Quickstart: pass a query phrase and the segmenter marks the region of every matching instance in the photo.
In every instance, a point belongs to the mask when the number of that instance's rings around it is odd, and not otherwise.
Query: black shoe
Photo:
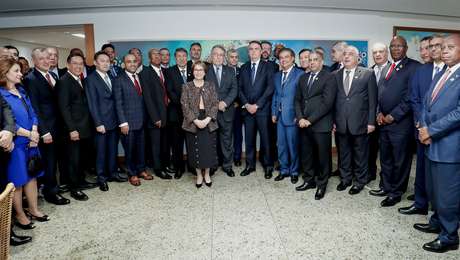
[[[208,183],[209,182],[204,181],[206,186],[211,187],[212,185],[212,181]]]
[[[340,172],[338,169],[330,173],[330,176],[340,176]]]
[[[444,253],[448,251],[454,250],[458,250],[459,246],[458,242],[455,244],[446,244],[442,242],[438,239],[435,239],[434,241],[427,243],[423,245],[423,249],[427,251],[438,253]]]
[[[337,189],[336,187],[337,191],[342,191],[346,189],[348,189],[346,188],[352,185],[350,184],[346,184],[342,182],[340,182],[337,187]]]
[[[376,180],[376,175],[373,175],[368,177],[367,184],[368,184],[373,181]]]
[[[48,195],[44,196],[44,199],[48,202],[57,205],[65,205],[70,203],[70,200],[61,196],[60,194],[55,194],[53,195]]]
[[[439,234],[441,231],[442,230],[438,227],[434,227],[429,224],[417,223],[412,226],[417,230],[422,232],[427,233]]]
[[[108,178],[108,180],[106,181],[111,182],[119,182],[119,183],[123,182],[127,182],[128,180],[129,179],[124,177],[117,175],[119,176],[115,176]]]
[[[381,202],[381,206],[384,207],[390,207],[395,205],[401,201],[401,197],[387,197]]]
[[[101,191],[105,191],[104,192],[109,190],[109,186],[108,186],[107,182],[103,182],[99,184],[99,188]]]
[[[413,205],[407,207],[403,207],[398,209],[398,212],[405,215],[412,215],[416,214],[421,215],[426,215],[428,214],[428,210],[427,209],[423,209],[415,207],[414,203]]]
[[[241,160],[236,160],[235,159],[234,164],[236,167],[240,167],[242,164]]]
[[[30,230],[35,228],[35,226],[33,222],[31,220],[28,224],[24,224],[26,225],[20,223],[17,221],[16,220],[15,225],[18,227],[24,230]]]
[[[35,220],[39,222],[46,222],[50,220],[50,217],[48,215],[44,215],[40,217],[38,216],[33,215],[33,214],[26,210],[24,210],[26,215],[32,220]]]
[[[79,190],[74,190],[76,191],[71,191],[70,193],[71,197],[75,199],[75,200],[84,201],[88,200],[88,196],[86,194]]]
[[[174,174],[174,179],[180,179],[182,177],[183,173],[182,171],[179,171]]]
[[[304,191],[310,189],[316,188],[316,183],[314,181],[310,181],[310,182],[305,181],[303,184],[295,188],[297,192],[298,191]]]
[[[286,176],[280,173],[279,175],[274,178],[274,181],[282,181]]]
[[[325,195],[326,188],[325,187],[323,188],[318,188],[315,194],[315,200],[319,200],[323,198]]]
[[[178,171],[173,167],[166,167],[164,170],[165,172],[170,173],[174,173],[174,174]]]
[[[410,201],[415,201],[415,194],[410,194],[412,195],[408,195],[406,199]]]
[[[84,181],[77,187],[82,190],[86,190],[98,187],[99,185],[96,183],[89,182],[85,181]]]
[[[203,183],[199,183],[201,184],[196,184],[196,186],[198,189],[201,188]]]
[[[240,174],[240,176],[246,176],[253,172],[255,172],[255,168],[245,168]]]
[[[64,193],[69,191],[70,190],[68,185],[66,184],[61,184],[63,185],[59,185],[58,189],[58,193]]]
[[[228,168],[230,169],[226,169],[222,170],[228,175],[226,176],[233,177],[235,176],[235,174],[232,168]]]
[[[25,244],[32,241],[32,237],[28,236],[22,236],[16,235],[11,229],[10,238],[10,245],[13,246],[17,246]]]
[[[381,188],[377,190],[370,190],[369,193],[370,195],[374,196],[383,197],[384,197],[388,194]]]
[[[265,171],[264,178],[267,179],[271,179],[273,176],[273,168],[266,168]]]
[[[217,172],[217,168],[211,168],[210,171],[210,176],[212,176]]]
[[[162,179],[172,179],[172,176],[162,171],[158,170],[157,170],[155,171],[154,172],[155,176],[156,176]]]
[[[360,187],[356,185],[353,185],[350,189],[348,193],[351,195],[359,194],[362,191],[363,187]]]
[[[298,177],[296,174],[295,176],[291,176],[291,182],[292,184],[296,184],[298,181]]]

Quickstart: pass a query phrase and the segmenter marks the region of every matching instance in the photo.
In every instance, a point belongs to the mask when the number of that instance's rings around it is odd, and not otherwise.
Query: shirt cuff
[[[40,137],[44,138],[48,136],[51,136],[51,134],[49,132],[45,134]]]
[[[118,126],[121,127],[128,126],[128,123],[126,122],[123,123]]]

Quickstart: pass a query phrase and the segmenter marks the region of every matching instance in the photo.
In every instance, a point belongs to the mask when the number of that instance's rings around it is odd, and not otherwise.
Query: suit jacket
[[[144,111],[144,101],[142,95],[138,95],[133,82],[124,70],[113,82],[113,92],[115,100],[115,105],[118,121],[119,124],[128,123],[130,130],[138,130],[144,127],[144,123],[145,118]],[[143,88],[142,84],[140,88]]]
[[[337,90],[335,105],[334,119],[337,132],[343,134],[347,133],[347,129],[352,135],[356,135],[367,134],[367,125],[375,125],[376,116],[377,94],[377,86],[375,76],[373,71],[369,69],[361,67],[356,67],[356,68],[348,95],[346,95],[343,84],[343,76],[345,69],[343,68],[333,74]]]
[[[379,105],[378,103],[379,112],[385,116],[389,114],[394,118],[394,123],[380,127],[381,131],[392,131],[401,133],[413,130],[413,120],[411,108],[409,100],[410,94],[410,82],[415,71],[419,67],[420,63],[412,59],[406,57],[400,61],[391,74],[389,78],[384,80],[378,91],[379,91],[378,97]]]
[[[58,77],[54,73],[50,72],[49,73],[56,81],[55,87],[52,87],[41,73],[34,68],[32,72],[27,75],[24,80],[24,84],[27,90],[33,107],[39,119],[38,130],[41,136],[45,134],[50,133],[54,138],[60,132],[59,130],[63,124],[59,110],[56,89],[58,81]]]
[[[426,126],[431,136],[432,142],[425,150],[426,156],[433,161],[448,163],[460,163],[460,154],[458,150],[460,143],[460,69],[457,69],[448,79],[432,103],[431,99],[431,95],[435,86],[443,74],[440,73],[435,76],[425,97],[421,118],[421,122],[422,126]]]
[[[236,78],[234,69],[224,65],[221,66],[222,71],[221,74],[221,81],[220,85],[218,84],[217,77],[214,70],[214,66],[212,64],[208,67],[208,71],[206,75],[206,80],[213,82],[218,96],[218,100],[224,102],[227,106],[226,110],[218,113],[218,117],[222,117],[227,123],[233,121],[234,116],[235,108],[233,104],[238,94],[238,86]]]
[[[10,107],[6,100],[0,95],[0,122],[1,130],[5,130],[15,134],[16,126],[15,119]]]
[[[116,65],[111,65],[112,67],[108,72],[109,77],[113,80],[114,79],[120,74],[124,71],[123,70],[120,66]]]
[[[97,72],[91,74],[85,79],[86,83],[86,87],[85,90],[88,102],[89,109],[93,119],[96,127],[103,125],[106,130],[112,130],[118,128],[118,122],[115,108],[115,104],[113,92],[109,87],[101,76]],[[112,82],[112,87],[113,85],[113,79]]]
[[[277,118],[284,126],[296,126],[295,117],[295,107],[294,103],[296,91],[300,77],[305,74],[303,70],[293,67],[287,77],[284,84],[281,83],[282,79],[282,72],[280,71],[276,72],[273,77],[274,82],[275,90],[272,101],[271,110],[271,114]]]
[[[273,78],[274,70],[273,65],[265,61],[260,60],[257,70],[255,79],[253,85],[251,77],[251,62],[249,61],[244,64],[240,69],[239,90],[239,94],[241,105],[250,104],[257,104],[258,108],[256,115],[261,116],[270,116],[271,101],[274,90],[274,85]]]
[[[83,87],[78,83],[78,81],[68,72],[57,81],[56,88],[58,99],[58,105],[64,122],[64,126],[67,132],[78,131],[81,138],[88,138],[92,136],[94,130],[92,121],[89,110],[84,88],[86,82],[82,81]]]
[[[143,94],[145,106],[147,123],[147,127],[151,128],[155,127],[154,123],[161,120],[161,127],[165,126],[167,122],[167,106],[165,103],[163,98],[166,93],[167,96],[166,85],[166,69],[161,68],[165,81],[164,90],[160,78],[153,68],[150,66],[146,66],[140,73],[140,81],[142,85],[143,89]]]
[[[336,62],[334,63],[329,67],[329,71],[332,72],[339,70],[340,67],[340,63]]]
[[[170,102],[168,106],[167,111],[168,122],[172,122],[182,124],[183,118],[182,110],[180,102],[183,87],[186,82],[184,83],[179,67],[176,65],[167,69],[166,73],[167,83],[166,85]],[[187,68],[187,82],[193,80],[191,69]]]
[[[433,78],[432,78],[434,66],[433,63],[428,63],[419,66],[415,71],[411,81],[410,82],[410,97],[409,101],[413,112],[414,122],[416,124],[420,122],[420,118],[422,110],[424,99],[427,92],[430,87]],[[440,73],[444,73],[447,66],[446,64]]]
[[[85,64],[86,73],[86,77],[88,76],[95,71],[96,68],[95,65],[87,65]],[[58,69],[59,75],[60,73],[59,78],[66,74],[68,70],[68,68],[64,67],[66,68]]]
[[[308,88],[308,82],[311,72],[302,75],[299,80],[295,98],[295,105],[297,122],[302,118],[308,120],[312,125],[309,127],[315,132],[331,132],[333,124],[333,113],[332,113],[337,91],[334,79],[329,71],[322,69],[316,76],[310,90]]]

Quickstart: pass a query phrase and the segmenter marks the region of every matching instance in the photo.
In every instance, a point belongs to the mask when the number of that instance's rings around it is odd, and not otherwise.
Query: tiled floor
[[[460,250],[440,255],[426,252],[421,249],[422,243],[433,240],[436,236],[418,232],[412,228],[413,223],[427,221],[425,216],[404,216],[397,213],[397,207],[410,204],[405,200],[394,208],[379,208],[380,198],[370,196],[366,189],[354,197],[345,193],[334,190],[339,181],[337,177],[331,177],[325,199],[314,201],[314,190],[296,192],[288,179],[276,184],[273,180],[265,180],[260,167],[257,172],[245,177],[229,178],[221,172],[216,173],[212,188],[204,186],[199,190],[195,188],[193,176],[187,175],[179,180],[164,181],[157,178],[152,181],[145,181],[137,188],[125,183],[110,183],[110,191],[105,193],[95,189],[87,192],[90,198],[87,202],[72,201],[70,205],[58,207],[42,203],[42,210],[53,218],[49,223],[37,223],[37,228],[30,232],[16,231],[21,234],[32,234],[34,243],[12,249],[12,259],[307,259],[460,259]],[[378,183],[372,182],[371,188]],[[411,177],[411,190],[413,181]]]

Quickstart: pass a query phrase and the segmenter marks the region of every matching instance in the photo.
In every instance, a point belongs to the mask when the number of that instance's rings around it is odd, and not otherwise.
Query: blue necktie
[[[440,72],[441,68],[436,66],[435,67],[435,71],[432,77],[432,79]]]
[[[287,72],[283,72],[282,82],[282,86],[284,86],[285,82],[286,82]]]
[[[256,71],[255,70],[256,63],[252,63],[251,72],[251,83],[254,84]]]

